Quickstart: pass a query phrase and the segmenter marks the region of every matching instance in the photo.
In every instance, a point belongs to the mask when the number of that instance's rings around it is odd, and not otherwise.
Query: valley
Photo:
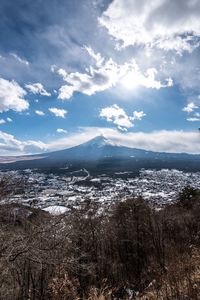
[[[104,174],[92,176],[87,169],[82,169],[72,172],[68,172],[65,168],[65,174],[43,173],[36,170],[27,169],[22,171],[9,171],[0,173],[0,180],[4,178],[12,178],[12,182],[24,182],[19,189],[15,188],[10,191],[5,198],[1,196],[1,204],[11,203],[15,203],[27,205],[38,208],[41,208],[52,213],[59,214],[71,209],[79,207],[83,202],[88,201],[101,204],[104,208],[115,202],[138,196],[142,196],[151,206],[157,209],[164,207],[167,204],[175,202],[179,194],[185,187],[189,186],[200,190],[200,172],[193,173],[189,173],[173,169],[150,170],[142,169],[137,177],[133,172],[116,172],[111,176]]]

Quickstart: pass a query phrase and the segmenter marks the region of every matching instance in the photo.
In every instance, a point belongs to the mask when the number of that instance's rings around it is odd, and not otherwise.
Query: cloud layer
[[[15,138],[13,135],[0,131],[0,151],[1,155],[16,155],[38,153],[45,151],[47,148],[46,149],[46,144],[40,141],[26,140],[28,141],[21,141]]]
[[[165,50],[174,50],[180,53],[187,51],[191,52],[199,45],[200,29],[200,2],[197,0],[172,0],[140,0],[142,1],[134,0],[114,0],[99,19],[100,24],[105,27],[106,27],[110,35],[120,42],[122,47],[133,45],[143,45],[151,47],[156,47]]]
[[[96,128],[91,127],[89,128],[83,128],[82,132],[74,134],[70,134],[63,138],[56,141],[50,142],[47,147],[51,150],[68,148],[82,143],[94,137],[99,135],[103,135],[115,144],[130,147],[149,150],[161,152],[181,153],[185,152],[186,153],[200,154],[200,136],[198,131],[191,131],[187,132],[174,130],[175,131],[169,131],[165,130],[149,132],[150,133],[140,132],[131,132],[123,133],[115,129],[109,128]]]
[[[40,153],[46,151],[52,151],[71,147],[87,141],[98,135],[103,135],[115,144],[130,147],[155,151],[161,152],[182,153],[180,152],[193,153],[200,153],[200,137],[199,132],[169,131],[164,130],[160,131],[155,131],[147,133],[141,132],[136,132],[122,133],[117,130],[109,128],[89,127],[91,128],[84,128],[79,132],[72,134],[68,134],[63,138],[52,141],[52,140],[47,143],[40,141],[35,141],[31,140],[23,141],[16,139],[13,135],[0,131],[0,151],[1,155],[11,155],[33,153]],[[66,133],[63,130],[62,133]]]

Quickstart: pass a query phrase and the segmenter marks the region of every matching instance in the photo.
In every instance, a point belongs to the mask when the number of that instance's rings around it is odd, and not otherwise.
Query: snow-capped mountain
[[[51,159],[58,159],[63,160],[67,159],[80,160],[88,160],[86,161],[94,160],[98,160],[106,158],[127,158],[132,157],[153,156],[154,152],[122,146],[114,144],[113,142],[103,136],[98,136],[84,143],[77,146],[71,148],[50,153],[45,156]]]
[[[110,140],[103,136],[98,136],[84,143],[77,146],[71,148],[50,153],[45,156],[51,159],[61,159],[61,160],[70,158],[71,159],[83,159],[88,161],[93,160],[102,159],[107,157],[120,158],[142,158],[146,159],[147,158],[162,159],[166,158],[187,159],[189,158],[194,159],[200,159],[200,155],[192,155],[184,153],[173,153],[157,152],[149,151],[141,149],[127,147],[115,144]]]
[[[194,155],[183,153],[169,153],[148,151],[141,149],[131,148],[115,144],[111,141],[103,136],[98,136],[77,146],[71,148],[43,154],[31,156],[17,157],[13,158],[9,161],[8,157],[6,161],[11,164],[5,163],[5,157],[3,163],[5,164],[1,164],[0,169],[5,168],[9,165],[9,167],[14,168],[61,168],[67,166],[72,166],[88,168],[92,168],[96,170],[102,169],[107,171],[118,170],[149,168],[170,168],[168,169],[177,168],[183,170],[193,170],[197,171],[200,170],[200,155]]]

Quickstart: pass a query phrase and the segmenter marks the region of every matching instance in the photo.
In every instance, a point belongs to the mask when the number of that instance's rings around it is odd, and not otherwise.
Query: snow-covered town
[[[185,173],[181,171],[164,169],[158,171],[154,170],[141,170],[139,176],[133,177],[131,173],[116,173],[111,177],[104,174],[97,177],[92,177],[86,169],[80,170],[70,175],[58,175],[41,173],[27,169],[23,171],[14,171],[0,172],[0,178],[11,177],[13,181],[23,179],[26,183],[23,189],[14,188],[10,194],[1,198],[1,204],[6,203],[19,203],[41,208],[50,212],[57,213],[61,213],[66,211],[72,207],[76,207],[82,202],[88,199],[95,202],[109,204],[112,202],[136,196],[141,196],[148,201],[155,207],[161,207],[170,202],[174,202],[178,194],[184,187],[188,186],[196,188],[200,188],[200,172],[194,173]]]

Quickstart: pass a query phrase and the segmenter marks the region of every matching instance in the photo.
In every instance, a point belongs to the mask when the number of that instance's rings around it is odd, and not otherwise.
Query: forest
[[[48,299],[57,300],[117,300],[121,299],[164,300],[200,299],[200,191],[187,187],[179,194],[176,203],[170,204],[161,209],[155,209],[140,197],[132,197],[126,200],[122,199],[106,207],[101,204],[87,200],[78,207],[72,207],[67,213],[57,216],[51,215],[43,210],[17,204],[2,204],[0,211],[0,300],[44,300]],[[0,188],[0,200],[10,188],[1,181]]]

